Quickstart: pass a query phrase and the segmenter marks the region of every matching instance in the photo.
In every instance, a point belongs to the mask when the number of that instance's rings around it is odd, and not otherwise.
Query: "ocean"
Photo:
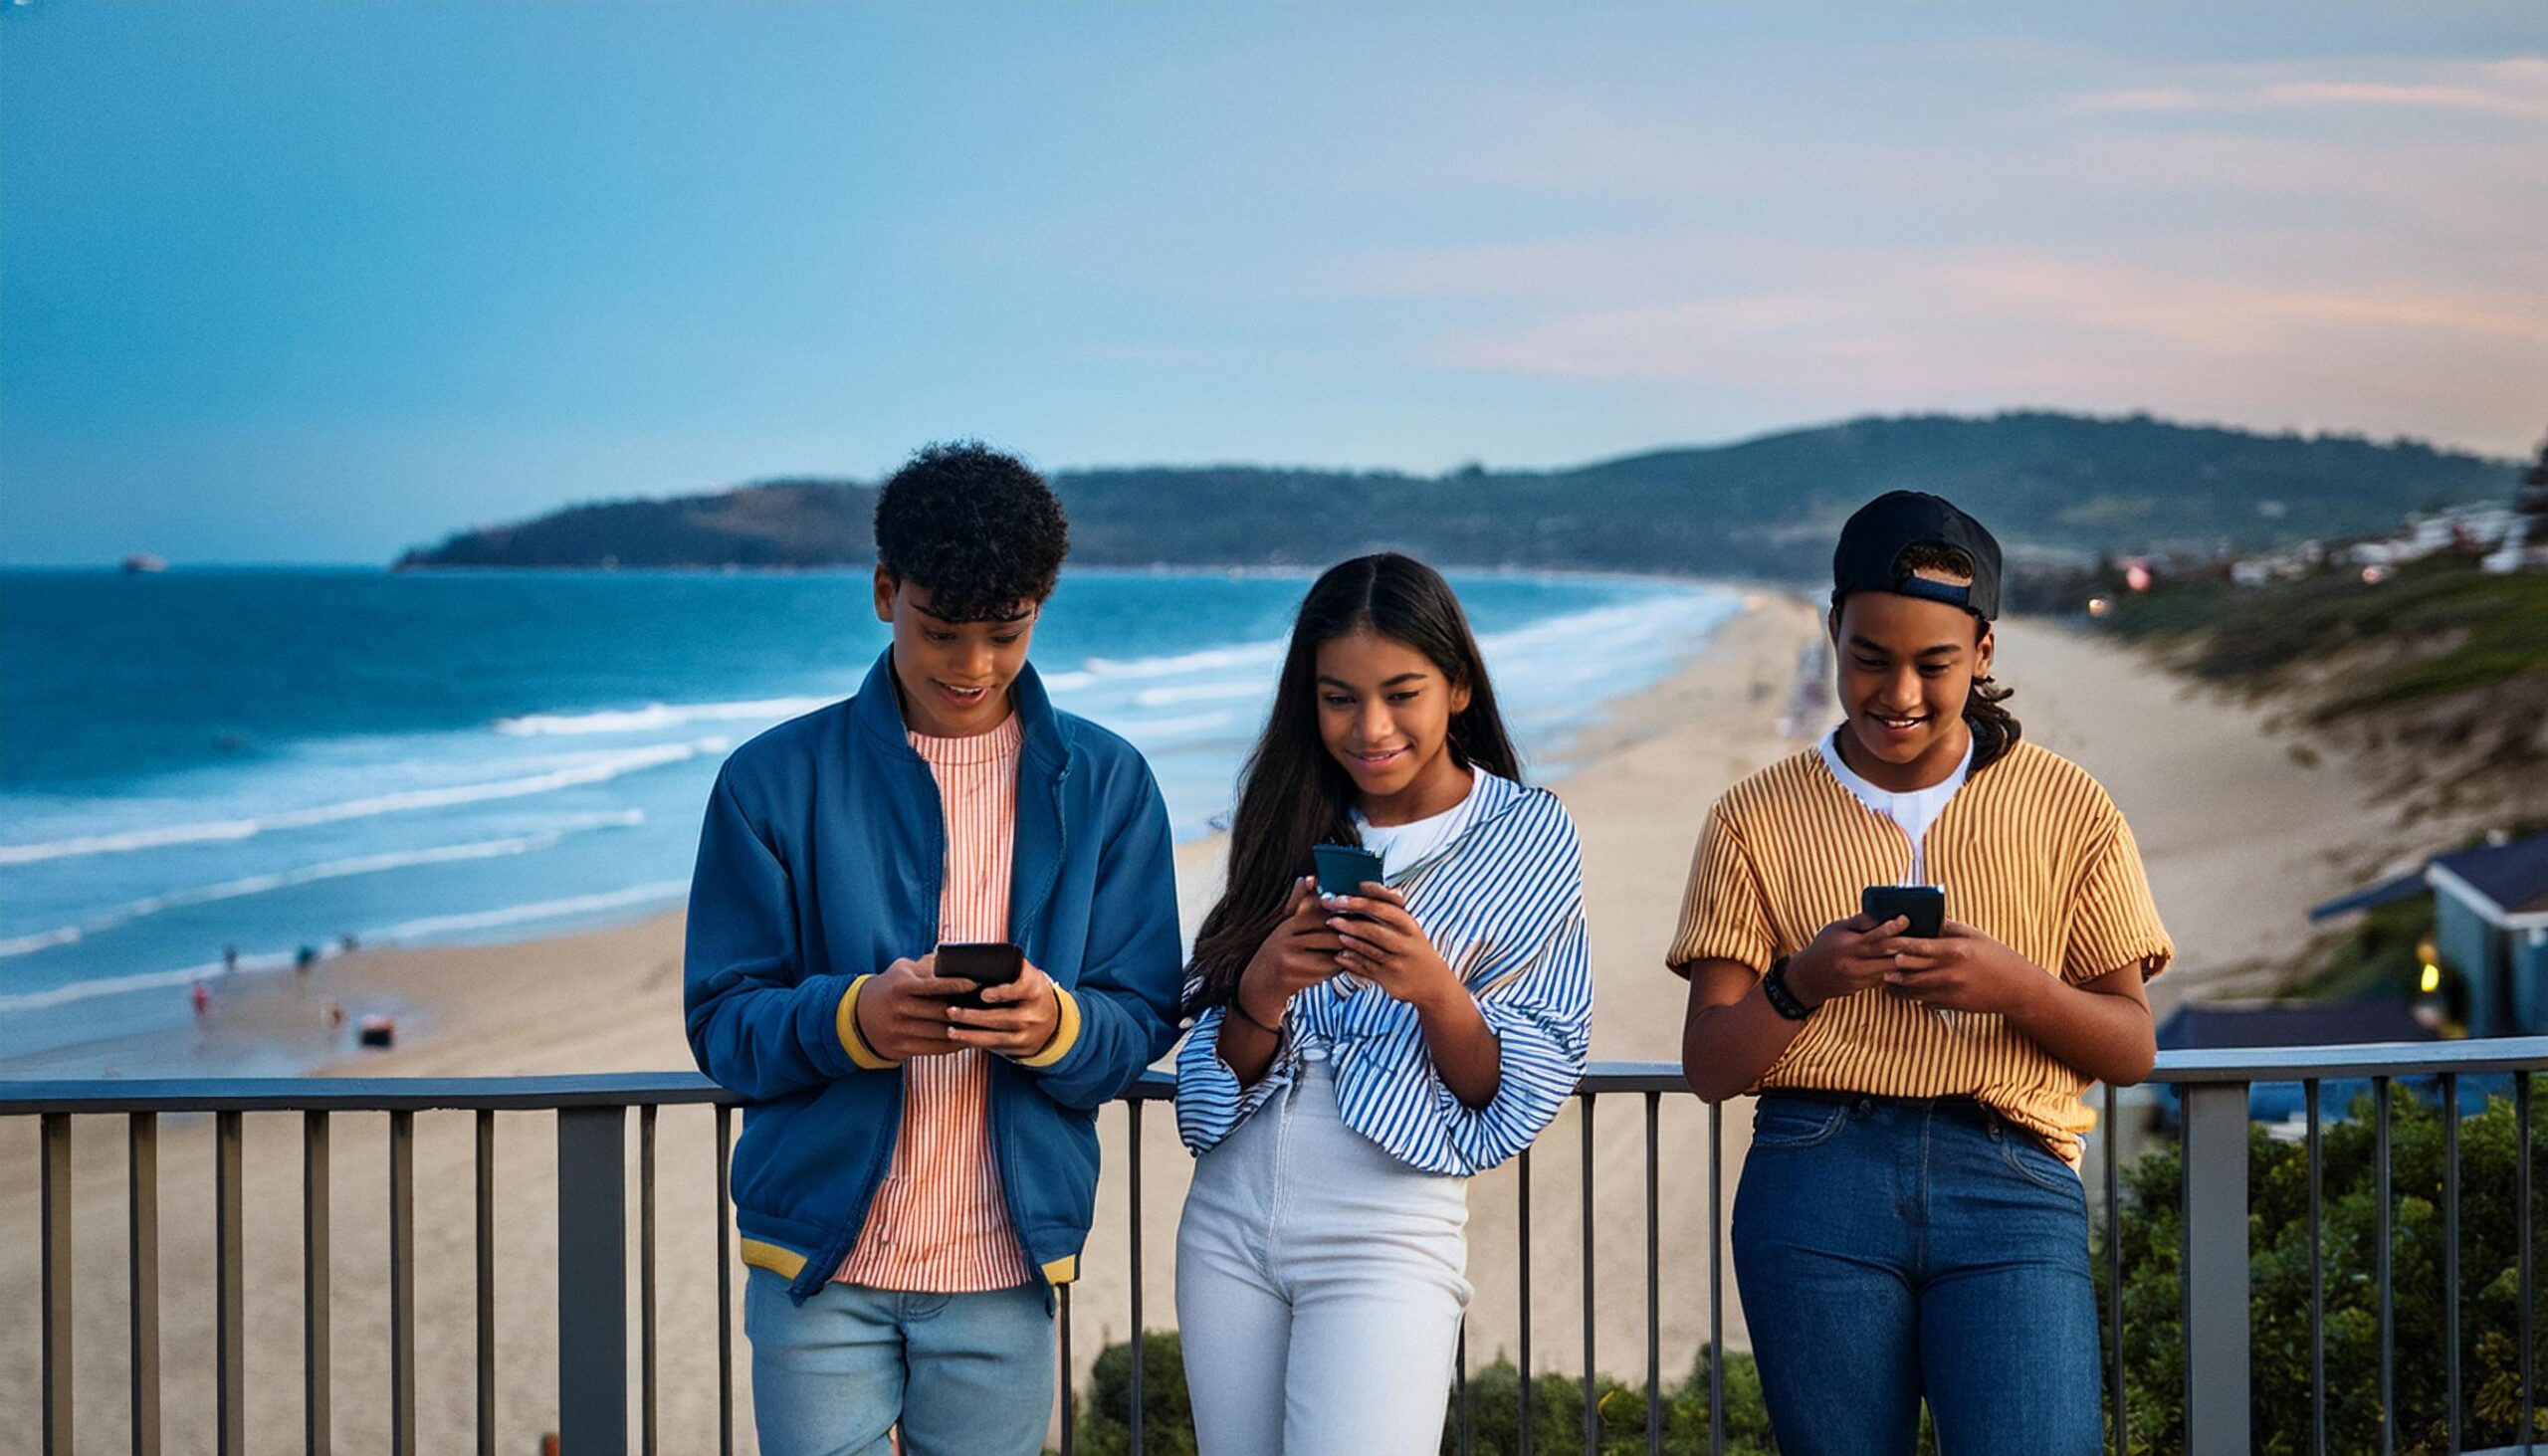
[[[886,642],[865,571],[790,573],[599,572],[498,573],[209,569],[153,573],[0,571],[0,1060],[185,1022],[192,983],[230,973],[267,974],[345,946],[515,939],[591,928],[671,908],[684,898],[705,793],[727,751],[762,728],[851,693]],[[1032,657],[1058,704],[1124,733],[1151,758],[1180,840],[1211,833],[1261,719],[1306,574],[1068,571],[1037,632]],[[1565,574],[1454,574],[1513,728],[1538,779],[1564,773],[1567,744],[1617,701],[1659,681],[1739,606],[1734,591],[1696,583]]]

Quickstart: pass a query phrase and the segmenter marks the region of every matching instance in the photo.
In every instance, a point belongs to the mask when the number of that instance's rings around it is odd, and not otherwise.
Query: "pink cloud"
[[[2548,116],[2548,96],[2536,97],[2469,87],[2323,82],[2302,82],[2267,87],[2260,92],[2261,101],[2274,105],[2357,104],[2406,106],[2478,111],[2505,116],[2532,117]]]
[[[1436,339],[1428,355],[1437,366],[1578,384],[1781,398],[1794,411],[1994,406],[2022,401],[2092,409],[2150,408],[2278,424],[2326,424],[2430,434],[2516,450],[2538,430],[2537,386],[2548,370],[2548,288],[2513,297],[2390,277],[2335,288],[2182,276],[2142,266],[2017,250],[1975,248],[1922,253],[1828,253],[1797,259],[1801,275],[1763,292],[1684,292],[1648,302],[1552,309],[1509,328],[1469,328]]]
[[[2248,112],[2285,108],[2378,107],[2469,112],[2523,120],[2548,119],[2548,58],[2512,57],[2476,62],[2377,62],[2353,66],[2354,75],[2312,75],[2295,65],[2191,68],[2166,86],[2143,86],[2093,92],[2072,99],[2076,109],[2123,112]]]

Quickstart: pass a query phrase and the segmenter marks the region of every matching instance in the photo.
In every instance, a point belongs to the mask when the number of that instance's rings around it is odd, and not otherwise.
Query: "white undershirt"
[[[1909,839],[1912,855],[1907,884],[1924,884],[1924,836],[1969,775],[1974,746],[1969,733],[1966,751],[1953,772],[1939,783],[1899,794],[1874,785],[1846,765],[1837,747],[1837,733],[1846,730],[1845,725],[1821,738],[1816,747],[1833,776],[1871,811],[1896,823]]]
[[[1402,824],[1383,826],[1373,825],[1358,806],[1349,813],[1364,847],[1381,856],[1384,877],[1433,857],[1466,827],[1475,795],[1475,780],[1473,774],[1468,790],[1457,804],[1439,813]]]

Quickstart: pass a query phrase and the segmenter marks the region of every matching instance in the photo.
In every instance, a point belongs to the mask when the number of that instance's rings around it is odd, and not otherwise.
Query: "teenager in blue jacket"
[[[1093,1213],[1100,1110],[1174,1042],[1181,960],[1168,824],[1153,775],[1137,751],[1111,732],[1053,708],[1025,658],[1068,541],[1060,504],[1033,470],[975,444],[925,450],[884,487],[876,508],[875,607],[894,639],[853,698],[765,731],[731,755],[711,793],[690,903],[685,980],[688,1037],[702,1070],[747,1101],[731,1176],[747,1275],[745,1321],[762,1451],[884,1454],[898,1425],[906,1456],[997,1456],[1038,1451],[1053,1399],[1052,1286],[1072,1280]],[[939,943],[1005,940],[1022,947],[1026,967],[1012,985],[986,987],[934,973]]]

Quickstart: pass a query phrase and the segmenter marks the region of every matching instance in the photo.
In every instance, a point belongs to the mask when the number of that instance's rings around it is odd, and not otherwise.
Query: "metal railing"
[[[224,1455],[247,1451],[242,1129],[246,1114],[299,1114],[302,1138],[303,1446],[314,1456],[331,1451],[330,1124],[338,1114],[387,1114],[389,1448],[402,1456],[418,1449],[415,1115],[461,1111],[475,1116],[476,1450],[494,1456],[497,1447],[496,1114],[553,1113],[557,1163],[557,1413],[560,1448],[577,1456],[618,1456],[659,1450],[657,1139],[660,1109],[703,1105],[715,1119],[718,1449],[735,1450],[734,1244],[727,1186],[734,1099],[691,1073],[486,1079],[290,1079],[0,1083],[0,1116],[39,1122],[43,1451],[74,1450],[72,1118],[124,1118],[130,1447],[139,1456],[161,1450],[159,1124],[164,1117],[207,1114],[214,1120],[214,1445]],[[2401,1079],[2439,1078],[2444,1109],[2444,1361],[2449,1449],[2461,1447],[2459,1086],[2461,1078],[2516,1073],[2520,1448],[2532,1443],[2531,1073],[2548,1070],[2548,1039],[2167,1054],[2151,1079],[2182,1093],[2184,1416],[2188,1450],[2250,1450],[2249,1089],[2298,1081],[2304,1089],[2309,1224],[2312,1451],[2328,1451],[2321,1087],[2367,1080],[2374,1108],[2382,1450],[2395,1449],[2397,1356],[2392,1264],[2391,1105]],[[1661,1122],[1665,1098],[1691,1098],[1676,1065],[1600,1063],[1579,1088],[1584,1450],[1596,1448],[1594,1114],[1601,1099],[1636,1099],[1643,1114],[1646,1448],[1663,1449]],[[1143,1450],[1143,1123],[1146,1106],[1172,1097],[1173,1082],[1154,1072],[1126,1095],[1131,1449]],[[1709,1450],[1724,1450],[1724,1108],[1705,1107]],[[2115,1444],[2123,1448],[2127,1408],[2121,1171],[2116,1137],[2101,1135],[2108,1362],[2105,1378]],[[1531,1450],[1531,1153],[1522,1154],[1515,1175],[1522,1451]],[[1450,1398],[1455,1449],[1469,1450],[1471,1359],[1464,1334]],[[628,1131],[635,1112],[637,1268],[629,1268]],[[1066,1372],[1060,1392],[1062,1451],[1075,1446],[1078,1394]],[[1072,1298],[1065,1286],[1059,1312],[1062,1369],[1075,1372]],[[631,1384],[630,1275],[636,1286],[636,1385]],[[2117,1094],[2103,1090],[2104,1130],[2118,1128]],[[1473,1248],[1473,1268],[1497,1254]]]
[[[2310,1452],[2329,1451],[2328,1411],[2323,1090],[2331,1083],[2368,1082],[2372,1104],[2380,1452],[2394,1452],[2400,1441],[2395,1278],[2397,1188],[2392,1133],[2397,1089],[2410,1079],[2438,1081],[2443,1141],[2442,1173],[2444,1435],[2447,1451],[2465,1448],[2460,1257],[2462,1080],[2475,1077],[2510,1076],[2514,1122],[2517,1386],[2516,1451],[2534,1444],[2535,1364],[2531,1075],[2548,1069],[2548,1037],[2164,1054],[2151,1080],[2182,1092],[2185,1430],[2190,1451],[2243,1451],[2252,1449],[2249,1303],[2249,1100],[2255,1085],[2298,1083],[2303,1091],[2309,1271]],[[2109,1289],[2123,1289],[2118,1160],[2109,1138],[2103,1164]],[[2124,1314],[2119,1296],[2107,1308],[2108,1398],[2116,1432],[2125,1427]],[[2115,1126],[2117,1094],[2104,1089],[2105,1126]]]

